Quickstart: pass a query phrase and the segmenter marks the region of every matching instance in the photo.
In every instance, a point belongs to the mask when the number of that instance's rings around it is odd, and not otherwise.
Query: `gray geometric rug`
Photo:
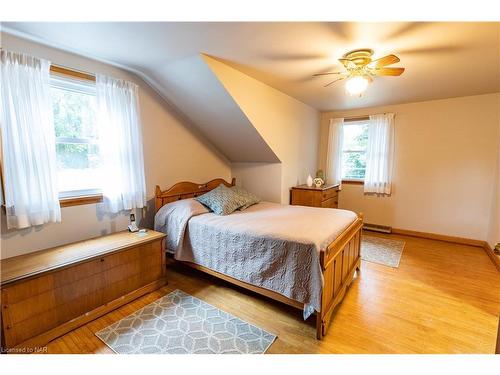
[[[96,333],[96,336],[115,352],[121,354],[260,354],[264,353],[275,340],[276,336],[267,332],[180,290],[176,290],[159,299],[130,315]]]
[[[361,245],[361,258],[367,261],[384,265],[395,268],[399,266],[400,261],[405,244],[406,243],[402,241],[382,238],[378,237],[363,235]]]

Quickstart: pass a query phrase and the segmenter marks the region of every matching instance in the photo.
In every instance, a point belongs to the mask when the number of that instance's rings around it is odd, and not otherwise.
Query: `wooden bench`
[[[105,236],[6,259],[0,261],[1,315],[2,347],[7,349],[16,348],[20,349],[40,347],[52,340],[98,317],[166,284],[166,259],[162,244],[165,234],[153,231],[141,233],[120,232]]]

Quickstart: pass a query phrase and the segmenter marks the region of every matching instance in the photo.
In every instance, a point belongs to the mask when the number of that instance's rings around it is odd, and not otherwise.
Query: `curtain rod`
[[[365,120],[369,120],[369,116],[367,115],[363,116],[347,117],[344,118],[344,121],[352,121]]]
[[[348,121],[346,122],[353,121],[368,120],[370,119],[370,115],[362,115],[360,116],[344,117],[344,121]],[[389,112],[385,112],[382,114],[386,114]]]
[[[51,72],[67,75],[86,80],[93,81],[95,82],[96,78],[94,74],[88,72],[77,70],[63,66],[51,63],[51,64],[50,68]]]
[[[50,68],[51,72],[67,75],[68,75],[82,79],[93,81],[97,80],[96,79],[95,74],[88,72],[80,70],[78,70],[68,67],[61,65],[51,63]],[[8,51],[1,47],[0,45],[0,51]]]

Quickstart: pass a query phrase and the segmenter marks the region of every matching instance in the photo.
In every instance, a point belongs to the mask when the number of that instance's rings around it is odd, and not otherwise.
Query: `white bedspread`
[[[155,218],[155,229],[167,233],[167,248],[173,251],[177,260],[193,262],[242,281],[274,291],[305,305],[305,318],[314,310],[319,311],[323,281],[319,258],[319,251],[325,248],[347,228],[357,218],[353,212],[344,210],[282,205],[268,202],[261,202],[243,211],[224,216],[219,216],[209,212],[203,205],[191,199],[187,199],[167,204],[159,210]]]

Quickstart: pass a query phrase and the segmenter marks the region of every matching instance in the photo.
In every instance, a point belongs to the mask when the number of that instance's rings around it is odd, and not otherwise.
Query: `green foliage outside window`
[[[56,140],[56,149],[58,168],[63,169],[75,169],[96,168],[99,162],[96,127],[95,126],[95,97],[84,93],[74,92],[57,88],[52,88],[52,95],[53,111]]]
[[[350,179],[362,179],[365,177],[366,161],[366,150],[368,139],[368,127],[365,123],[360,125],[348,125],[344,127],[344,139],[342,167],[342,172],[343,178]]]

